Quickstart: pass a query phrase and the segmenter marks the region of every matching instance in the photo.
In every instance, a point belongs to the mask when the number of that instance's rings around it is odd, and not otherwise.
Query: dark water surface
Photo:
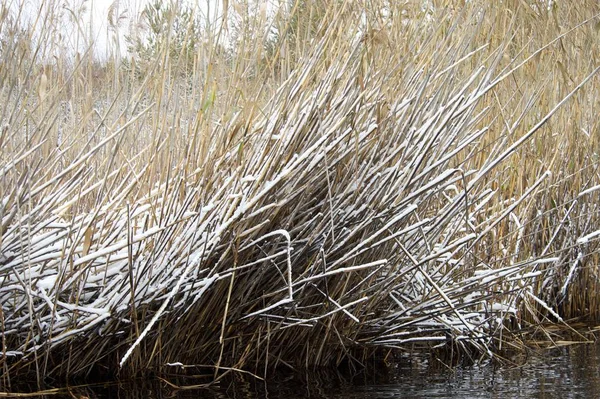
[[[395,367],[377,375],[368,375],[364,373],[314,376],[301,383],[292,378],[274,383],[265,384],[252,378],[234,378],[217,388],[176,391],[161,383],[128,384],[94,389],[86,388],[84,392],[73,391],[72,397],[133,399],[142,398],[237,398],[241,399],[254,398],[286,399],[303,398],[320,398],[327,399],[350,398],[372,399],[379,398],[589,398],[600,398],[600,345],[588,344],[536,351],[518,360],[523,365],[499,368],[491,365],[482,365],[470,367],[461,367],[451,370],[440,366],[438,361],[434,367],[432,361],[420,358],[408,358]]]

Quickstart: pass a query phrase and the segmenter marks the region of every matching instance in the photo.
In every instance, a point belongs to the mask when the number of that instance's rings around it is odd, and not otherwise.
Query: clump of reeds
[[[567,129],[570,123],[561,110],[576,101],[579,114],[589,118],[594,102],[594,63],[579,66],[570,81],[529,81],[530,68],[554,68],[556,59],[547,55],[578,40],[579,31],[587,29],[596,37],[594,7],[582,7],[551,34],[533,43],[520,42],[519,25],[534,11],[549,18],[530,25],[544,34],[561,12],[514,4],[512,15],[490,4],[472,2],[459,9],[373,4],[380,13],[347,1],[333,4],[305,1],[279,8],[273,17],[232,4],[228,22],[237,33],[224,45],[221,30],[208,30],[195,44],[193,57],[167,38],[146,57],[123,60],[117,56],[99,67],[89,51],[66,65],[40,58],[22,48],[29,31],[20,31],[12,13],[4,13],[0,33],[17,57],[0,59],[2,84],[0,289],[2,345],[2,385],[18,374],[64,377],[102,372],[124,376],[148,371],[175,372],[188,368],[210,368],[215,378],[232,369],[263,376],[276,367],[301,368],[364,360],[380,349],[450,348],[477,356],[491,356],[511,342],[512,327],[549,317],[562,322],[561,311],[575,303],[573,284],[585,284],[591,271],[581,266],[595,258],[595,204],[585,199],[597,194],[596,142],[582,148],[574,171],[565,172],[562,156],[534,146],[549,122]],[[557,152],[580,149],[578,140],[551,136]],[[49,23],[41,30],[51,39],[57,30]]]

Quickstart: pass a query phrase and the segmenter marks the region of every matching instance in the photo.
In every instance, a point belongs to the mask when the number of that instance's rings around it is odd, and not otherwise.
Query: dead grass
[[[0,327],[2,331],[1,386],[30,372],[41,386],[44,377],[84,376],[99,372],[122,377],[153,371],[208,369],[215,379],[239,369],[264,378],[276,367],[300,368],[364,361],[378,351],[447,347],[478,359],[521,344],[516,332],[533,325],[575,318],[598,320],[598,184],[598,97],[599,5],[584,2],[540,8],[540,2],[507,1],[504,8],[485,1],[442,3],[425,10],[419,4],[298,1],[273,13],[237,2],[228,5],[228,29],[200,29],[193,58],[186,58],[169,36],[147,58],[112,58],[99,64],[91,51],[70,58],[60,52],[58,16],[49,11],[33,30],[26,30],[15,13],[3,11],[0,23],[1,134]]]

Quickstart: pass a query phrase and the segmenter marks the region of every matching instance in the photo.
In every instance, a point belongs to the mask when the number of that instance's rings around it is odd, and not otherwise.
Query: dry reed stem
[[[128,62],[116,58],[98,66],[90,49],[69,67],[48,63],[40,54],[50,54],[58,31],[51,18],[43,21],[47,39],[25,49],[17,18],[0,18],[0,35],[19,58],[0,58],[3,103],[0,142],[0,296],[2,323],[2,386],[22,374],[64,377],[90,374],[102,369],[123,376],[165,369],[168,364],[207,365],[216,380],[225,372],[243,370],[257,376],[278,367],[310,367],[364,359],[380,349],[408,350],[448,347],[476,357],[497,355],[503,345],[521,342],[515,332],[531,323],[600,314],[597,297],[578,295],[580,285],[595,293],[597,248],[598,144],[593,134],[582,144],[570,118],[589,122],[598,97],[594,86],[596,64],[564,55],[585,47],[596,58],[598,6],[584,6],[546,11],[507,2],[513,14],[485,2],[471,2],[459,10],[426,10],[376,2],[369,9],[353,3],[295,2],[291,10],[279,9],[267,24],[279,27],[276,38],[260,30],[267,18],[252,20],[234,3],[226,15],[235,33],[228,49],[222,43],[224,30],[205,30],[191,59],[184,59],[184,47],[172,51],[170,38],[147,57]],[[99,84],[91,75],[115,76],[115,85]],[[179,45],[192,45],[193,37],[187,32]],[[556,150],[551,155],[538,140],[545,140]]]

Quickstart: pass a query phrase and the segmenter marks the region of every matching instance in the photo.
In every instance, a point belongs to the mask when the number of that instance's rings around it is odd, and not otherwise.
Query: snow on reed
[[[94,125],[87,144],[70,160],[59,150],[44,147],[43,137],[8,157],[3,154],[0,175],[5,181],[1,204],[0,288],[3,376],[35,370],[40,375],[84,375],[98,369],[127,376],[173,365],[202,364],[217,371],[339,364],[343,359],[363,360],[380,350],[448,347],[479,356],[491,356],[499,350],[511,324],[520,322],[519,309],[538,307],[562,321],[543,292],[531,291],[542,276],[549,281],[564,258],[550,247],[568,221],[566,213],[540,256],[526,258],[505,248],[507,262],[491,264],[481,255],[510,219],[516,227],[516,253],[524,248],[531,220],[516,212],[533,201],[553,174],[543,168],[520,193],[506,197],[497,186],[502,172],[497,172],[598,70],[590,72],[510,145],[505,136],[490,148],[482,146],[490,134],[488,108],[482,101],[524,64],[494,77],[502,52],[490,54],[492,66],[479,66],[462,75],[459,67],[479,52],[449,40],[442,56],[429,48],[425,61],[405,64],[403,71],[392,67],[395,54],[377,67],[371,67],[367,36],[344,35],[346,9],[342,7],[292,72],[271,89],[260,111],[237,109],[229,119],[215,121],[193,108],[185,120],[179,103],[172,115],[164,110],[172,97],[151,96],[143,85],[126,105],[127,117],[108,127],[108,112]],[[583,256],[579,251],[558,291],[565,297]],[[26,134],[26,123],[15,123],[5,130],[16,143]],[[129,157],[119,155],[125,140],[139,151]],[[60,145],[76,147],[77,140],[61,133]],[[44,151],[43,162],[29,169],[25,164]],[[576,244],[585,245],[598,234],[586,232]],[[168,116],[177,121],[172,126],[160,125]],[[596,185],[579,196],[596,193]]]

